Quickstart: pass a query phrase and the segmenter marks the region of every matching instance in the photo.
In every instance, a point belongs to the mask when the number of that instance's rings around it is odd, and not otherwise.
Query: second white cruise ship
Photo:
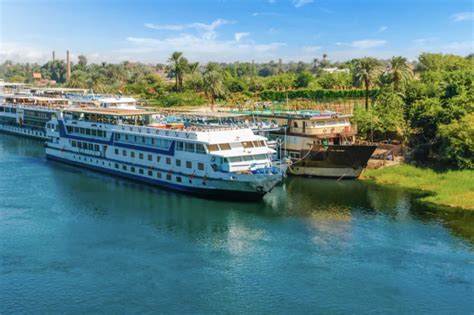
[[[141,110],[102,108],[68,109],[59,112],[46,126],[47,133],[46,152],[47,158],[93,169],[168,188],[214,198],[249,200],[260,199],[282,180],[282,170],[272,166],[271,155],[275,152],[267,146],[266,138],[253,134],[251,129],[224,127],[186,127],[181,124],[152,124],[153,113]]]

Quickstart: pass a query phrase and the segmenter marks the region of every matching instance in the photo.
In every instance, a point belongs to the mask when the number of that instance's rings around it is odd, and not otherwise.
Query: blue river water
[[[0,313],[283,313],[429,313],[472,314],[474,310],[474,245],[472,231],[474,219],[473,213],[436,211],[417,202],[415,196],[402,190],[371,185],[358,181],[337,181],[300,178],[290,178],[260,202],[246,203],[205,200],[45,160],[42,142],[0,134]]]

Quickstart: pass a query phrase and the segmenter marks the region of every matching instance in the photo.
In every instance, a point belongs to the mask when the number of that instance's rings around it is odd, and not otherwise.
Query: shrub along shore
[[[369,170],[365,170],[361,179],[368,180],[383,185],[392,185],[425,193],[420,198],[421,201],[435,205],[453,208],[459,208],[474,211],[474,170],[461,170],[437,171],[430,168],[417,167],[412,165],[405,164],[401,165]]]

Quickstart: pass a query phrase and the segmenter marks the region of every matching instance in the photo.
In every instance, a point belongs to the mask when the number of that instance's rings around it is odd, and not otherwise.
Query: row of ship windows
[[[66,128],[68,133],[73,133],[87,135],[101,137],[106,138],[106,131],[94,129],[78,127],[68,126]]]
[[[76,147],[80,149],[82,149],[99,152],[100,150],[100,146],[97,144],[90,143],[78,141],[72,140],[71,143],[72,147]]]
[[[117,155],[120,155],[125,157],[129,156],[132,158],[138,157],[138,159],[143,160],[145,155],[141,152],[136,153],[135,151],[130,151],[124,150],[126,149],[121,150],[121,155],[119,149],[115,148],[114,152],[116,156]],[[185,164],[186,168],[191,169],[193,168],[193,162],[191,161],[185,161]],[[172,165],[172,160],[169,156],[165,158],[165,163],[168,165]],[[198,162],[197,165],[197,169],[200,170],[204,170],[204,163]],[[182,163],[183,162],[179,159],[175,159],[175,166],[181,167]],[[149,161],[153,161],[153,155],[151,154],[147,154],[147,160]],[[160,162],[161,161],[161,157],[160,155],[156,155],[156,162]]]
[[[115,136],[115,141],[121,141],[133,143],[140,143],[148,145],[156,146],[165,148],[169,148],[170,145],[172,141],[170,140],[157,138],[140,136],[124,134],[116,133]]]
[[[230,150],[231,148],[231,144],[229,143],[222,143],[220,144],[209,144],[207,145],[209,152]],[[266,146],[265,141],[258,140],[256,141],[247,141],[241,142],[241,144],[244,148],[248,149],[249,148],[264,147]]]
[[[114,163],[114,165],[115,169],[133,173],[136,174],[136,173],[140,175],[145,175],[145,169],[141,168],[137,168],[133,166],[128,167],[130,166],[124,164]],[[159,179],[163,179],[163,173],[159,171],[155,171],[148,169],[147,168],[146,172],[149,177],[155,177]],[[165,177],[167,181],[172,181],[173,179],[173,175],[169,173],[167,173]],[[182,181],[182,177],[180,176],[174,176],[176,182],[181,183]],[[99,164],[99,160],[95,159],[89,158],[89,161],[93,163],[94,159],[97,164]],[[82,159],[79,155],[77,158],[78,160],[82,160]],[[84,158],[84,161],[87,162],[88,158]],[[112,166],[111,163],[108,163],[110,168]],[[105,165],[105,161],[102,161],[102,164]],[[190,183],[192,182],[191,178],[190,180],[189,179]],[[76,157],[74,154],[74,159],[76,159]],[[205,182],[202,183],[205,184]]]

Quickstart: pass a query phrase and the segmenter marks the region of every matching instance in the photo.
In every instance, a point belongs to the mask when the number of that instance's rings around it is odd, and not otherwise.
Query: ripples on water
[[[46,161],[41,142],[0,134],[0,312],[67,313],[90,312],[125,313],[137,312],[202,313],[219,312],[244,313],[347,313],[351,312],[416,313],[472,313],[474,290],[473,213],[429,210],[415,201],[413,196],[401,190],[368,185],[358,181],[340,181],[294,178],[277,188],[260,203],[241,203],[204,200]]]

